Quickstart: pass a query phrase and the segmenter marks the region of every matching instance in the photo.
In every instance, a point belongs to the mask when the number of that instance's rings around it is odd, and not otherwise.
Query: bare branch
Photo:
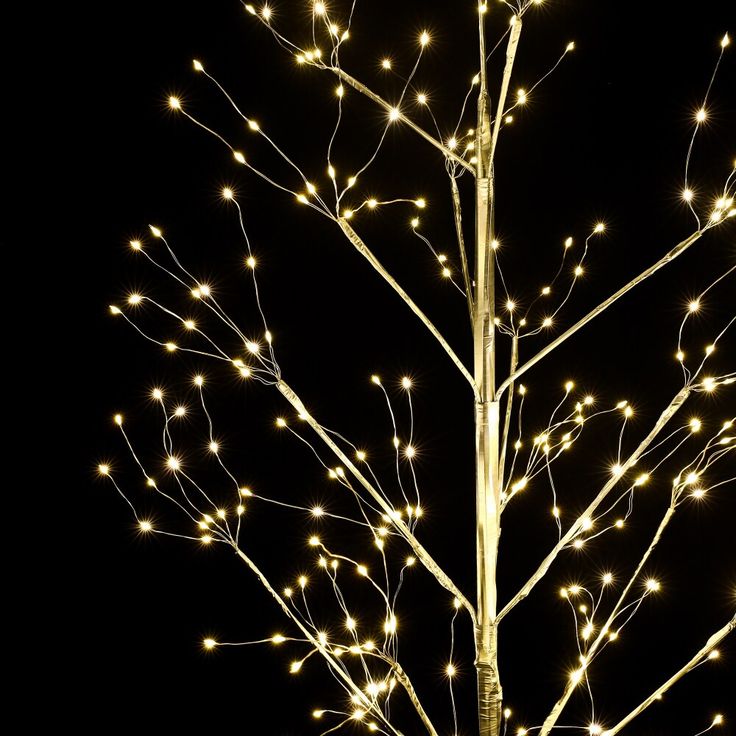
[[[445,157],[460,165],[467,170],[475,174],[475,167],[467,161],[449,149],[402,113],[398,119],[405,124],[436,148],[442,152]],[[382,107],[389,113],[393,110],[393,106],[371,90],[362,83],[340,68],[333,66],[314,64],[318,68],[326,69],[333,72],[344,82],[363,94]]]
[[[478,393],[475,381],[467,369],[439,331],[391,275],[386,270],[354,230],[344,218],[338,218],[337,222],[341,229],[358,251],[389,284],[419,318],[436,339],[470,384],[477,399]]]
[[[581,328],[601,313],[630,290],[638,285],[662,267],[670,262],[685,251],[701,237],[704,231],[698,230],[682,241],[658,261],[633,279],[590,312],[525,363],[502,383],[497,392],[499,396],[512,383],[543,358],[574,334]]]
[[[623,719],[612,728],[604,731],[602,736],[614,736],[618,733],[650,705],[656,701],[680,679],[702,662],[715,647],[736,628],[736,614],[728,623],[709,638],[704,646],[679,670]]]
[[[457,239],[460,256],[465,291],[467,299],[471,324],[471,328],[474,320],[474,298],[473,285],[470,276],[469,268],[462,226],[462,210],[459,190],[455,176],[451,175],[452,199],[454,218]]]
[[[676,395],[662,413],[652,429],[622,466],[620,472],[606,483],[592,502],[571,526],[567,533],[563,536],[543,561],[535,572],[518,592],[504,607],[498,615],[498,621],[502,618],[526,597],[547,572],[561,550],[567,546],[582,528],[583,519],[591,518],[598,507],[608,496],[618,483],[619,477],[627,472],[631,467],[635,465],[641,455],[681,407],[692,392],[690,386],[685,386]]]

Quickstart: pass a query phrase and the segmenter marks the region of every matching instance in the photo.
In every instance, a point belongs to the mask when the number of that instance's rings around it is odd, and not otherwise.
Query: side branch
[[[530,593],[536,585],[544,576],[562,549],[566,547],[581,530],[584,518],[592,518],[595,511],[608,496],[616,486],[621,476],[634,466],[642,454],[680,408],[689,396],[691,392],[689,385],[680,390],[662,413],[652,429],[622,466],[620,473],[606,483],[595,498],[572,525],[568,531],[559,541],[543,561],[535,572],[518,592],[504,607],[498,615],[499,621]]]
[[[316,433],[360,483],[389,518],[391,522],[413,550],[417,557],[438,583],[458,599],[470,615],[473,625],[476,626],[476,614],[472,605],[455,584],[439,566],[385,499],[373,486],[316,420],[311,415],[297,395],[282,379],[275,385],[282,394]]]
[[[475,175],[475,167],[467,161],[449,149],[419,126],[404,115],[402,113],[400,120],[435,147],[442,152],[445,157],[450,159]],[[392,111],[393,106],[356,79],[338,67],[325,65],[320,67],[331,71],[335,74],[343,81],[372,100],[385,109],[388,114]]]
[[[464,286],[468,305],[471,327],[471,329],[474,321],[474,296],[473,285],[471,281],[467,256],[462,226],[462,211],[460,194],[456,178],[450,174],[452,193],[452,200],[455,226],[459,252],[460,256]]]
[[[650,705],[656,701],[680,679],[702,662],[715,647],[729,634],[736,628],[736,614],[726,625],[712,635],[701,649],[693,656],[691,660],[678,671],[624,718],[612,728],[603,732],[603,736],[614,736],[618,733]]]
[[[554,340],[507,378],[500,386],[498,392],[498,396],[512,383],[533,366],[611,305],[630,290],[638,285],[662,267],[673,260],[697,241],[703,235],[703,231],[698,230],[677,245],[658,261],[633,279],[603,302]]]
[[[355,247],[404,301],[433,335],[470,384],[473,389],[476,400],[478,397],[478,390],[474,380],[470,373],[439,331],[391,275],[386,270],[344,218],[340,218],[336,220],[345,235]]]
[[[393,727],[381,710],[370,701],[330,651],[316,638],[312,634],[293,613],[279,593],[275,590],[261,570],[257,566],[240,548],[234,545],[235,551],[238,556],[256,576],[264,587],[276,601],[282,610],[297,627],[314,648],[323,656],[331,670],[344,682],[347,687],[365,708],[375,715],[397,736],[403,736],[400,731]]]

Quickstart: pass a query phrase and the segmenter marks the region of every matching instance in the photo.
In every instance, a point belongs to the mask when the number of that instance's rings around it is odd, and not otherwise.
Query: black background
[[[177,304],[187,303],[125,245],[154,222],[195,272],[209,279],[247,332],[257,330],[236,220],[217,195],[224,183],[237,190],[258,259],[263,299],[283,373],[320,420],[382,457],[390,479],[390,424],[370,375],[378,372],[393,392],[402,375],[414,376],[420,479],[427,513],[419,535],[464,591],[473,591],[472,404],[467,388],[433,341],[330,223],[239,169],[223,146],[166,108],[168,94],[178,94],[195,115],[227,135],[259,168],[287,175],[190,64],[197,57],[317,184],[326,189],[324,150],[335,110],[333,77],[297,66],[237,3],[132,2],[85,30],[79,17],[71,52],[78,61],[69,93],[79,113],[67,151],[69,170],[87,173],[85,192],[68,191],[77,227],[73,263],[75,330],[67,349],[67,398],[75,426],[62,475],[71,480],[59,503],[63,611],[56,723],[174,733],[206,728],[281,735],[321,733],[308,715],[314,707],[340,707],[341,696],[314,657],[297,677],[288,675],[288,663],[299,650],[253,648],[202,653],[204,635],[240,642],[290,630],[271,600],[230,553],[170,538],[138,536],[120,498],[94,474],[97,463],[108,459],[136,502],[161,528],[176,527],[171,511],[144,493],[110,418],[119,410],[145,456],[157,463],[158,416],[146,397],[155,384],[186,397],[192,373],[207,372],[225,458],[240,478],[272,497],[340,507],[340,489],[329,483],[308,449],[272,428],[275,416],[292,413],[273,389],[233,381],[231,372],[185,356],[164,354],[106,312],[134,288]],[[497,171],[498,223],[507,282],[515,298],[524,304],[556,269],[563,239],[572,233],[578,246],[598,218],[609,225],[605,237],[594,242],[584,279],[562,318],[568,324],[691,232],[693,223],[678,197],[690,131],[729,20],[725,0],[704,5],[548,2],[527,14],[513,85],[530,87],[573,38],[578,48],[535,93],[502,138]],[[681,383],[673,350],[686,301],[734,262],[734,227],[729,222],[593,324],[529,375],[528,435],[556,404],[569,377],[610,404],[626,397],[638,410],[624,445],[631,448]],[[663,593],[648,601],[619,642],[591,672],[602,723],[613,724],[689,657],[734,611],[733,529],[736,507],[732,485],[719,488],[706,504],[684,506],[648,569],[662,579]],[[639,498],[628,531],[604,537],[583,555],[567,555],[502,627],[502,673],[508,703],[526,726],[541,723],[575,657],[571,617],[555,591],[571,579],[592,581],[603,568],[625,572],[666,506],[672,465]],[[476,62],[474,3],[366,3],[359,5],[343,65],[390,100],[399,84],[378,70],[379,58],[389,53],[401,71],[411,68],[419,31],[429,27],[433,40],[416,80],[429,94],[444,134],[454,121]],[[436,264],[406,226],[414,210],[399,206],[356,218],[356,228],[469,363],[471,356],[464,302],[437,274]],[[395,125],[357,196],[427,197],[422,224],[438,248],[454,257],[451,211],[440,157],[408,130]],[[442,733],[451,733],[450,706],[442,671],[447,658],[451,600],[418,569],[411,573],[399,611],[406,664]],[[633,734],[694,734],[721,711],[733,720],[734,645],[728,643],[721,660],[692,674],[628,730]],[[313,528],[304,514],[279,514],[253,503],[246,516],[247,547],[280,587],[314,566],[306,541]],[[501,600],[513,593],[554,540],[548,491],[541,484],[507,512],[502,550]],[[713,192],[725,178],[736,154],[733,51],[727,54],[712,94],[711,116],[697,145],[691,172],[702,193]],[[578,511],[600,484],[615,453],[618,424],[603,421],[560,467],[561,506]],[[334,158],[345,176],[366,156],[381,130],[382,112],[349,91],[345,124]],[[458,621],[460,734],[474,733],[472,665],[466,619]],[[693,348],[701,349],[733,310],[732,281],[709,299]],[[733,414],[733,392],[694,400],[685,413],[718,422]],[[325,539],[376,564],[369,541],[324,524]],[[192,467],[206,466],[202,426],[193,422],[180,438]],[[309,17],[302,5],[282,2],[275,17],[301,39]],[[588,721],[585,701],[572,701],[561,723],[581,726]],[[507,13],[494,3],[489,22],[494,39]],[[149,320],[165,340],[175,334],[173,325]],[[714,358],[724,365],[726,340]],[[502,51],[491,68],[497,80]]]

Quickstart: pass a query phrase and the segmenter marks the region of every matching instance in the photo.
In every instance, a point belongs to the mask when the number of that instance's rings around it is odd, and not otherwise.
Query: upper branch
[[[390,114],[394,109],[392,105],[352,76],[339,67],[313,63],[318,68],[331,71],[343,81],[381,106]],[[460,156],[452,151],[403,114],[398,118],[432,145],[443,153],[443,155],[475,174],[475,167]]]
[[[439,331],[391,275],[386,270],[354,230],[344,218],[340,218],[336,221],[346,236],[358,251],[389,284],[404,301],[433,335],[472,387],[475,395],[478,396],[478,390],[474,380],[468,370]]]
[[[703,230],[697,230],[677,245],[655,263],[637,276],[586,315],[575,324],[559,336],[514,372],[500,385],[497,393],[499,397],[511,384],[543,358],[574,334],[581,328],[601,313],[630,290],[638,285],[658,270],[672,261],[703,236]]]

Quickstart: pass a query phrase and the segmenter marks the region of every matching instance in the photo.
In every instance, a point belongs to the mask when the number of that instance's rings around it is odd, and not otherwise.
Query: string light
[[[188,534],[164,530],[156,516],[156,523],[138,515],[134,495],[129,498],[116,479],[116,472],[108,461],[96,466],[100,476],[113,483],[133,512],[140,533],[167,534],[209,545],[216,542],[231,546],[277,601],[298,632],[292,640],[278,633],[254,643],[294,644],[307,647],[289,664],[291,674],[298,674],[312,654],[326,658],[333,673],[344,685],[350,699],[338,708],[319,708],[311,712],[315,719],[323,716],[359,721],[368,730],[386,733],[396,730],[389,724],[386,707],[391,690],[402,686],[428,732],[435,732],[397,658],[399,633],[396,602],[406,570],[421,562],[444,588],[452,593],[453,614],[467,613],[479,632],[486,623],[478,620],[479,614],[414,536],[417,525],[425,514],[425,499],[420,498],[421,475],[417,471],[417,445],[423,461],[424,445],[416,443],[412,380],[408,375],[400,379],[394,374],[384,385],[376,374],[370,381],[381,389],[381,401],[385,400],[391,428],[377,456],[386,448],[390,437],[395,475],[390,484],[380,480],[381,466],[345,437],[320,425],[283,378],[260,298],[255,262],[236,190],[227,186],[219,191],[231,212],[235,206],[246,249],[241,261],[249,269],[256,298],[256,316],[263,324],[245,335],[220,305],[219,290],[196,281],[175,256],[160,227],[149,225],[151,236],[163,242],[157,251],[173,259],[173,266],[163,266],[139,240],[130,240],[131,247],[185,289],[196,301],[190,304],[194,317],[183,316],[156,301],[153,292],[129,292],[120,305],[109,306],[110,312],[133,325],[143,335],[178,359],[182,352],[223,361],[242,377],[276,389],[288,400],[300,421],[279,416],[274,421],[282,437],[306,443],[333,482],[331,488],[348,492],[357,503],[357,511],[347,512],[331,501],[325,504],[255,491],[236,483],[237,474],[224,465],[229,444],[221,444],[205,397],[204,379],[200,374],[191,379],[197,389],[197,402],[178,403],[159,387],[150,392],[156,409],[163,416],[163,454],[158,458],[169,472],[161,475],[160,488],[146,470],[124,427],[123,414],[114,415],[114,422],[144,477],[148,493],[172,501],[188,515]],[[520,363],[519,341],[560,323],[567,296],[559,281],[573,282],[584,274],[584,260],[592,237],[607,230],[601,221],[588,230],[582,253],[571,273],[568,263],[543,287],[533,286],[532,298],[515,291],[510,298],[500,267],[507,247],[512,247],[510,237],[502,250],[497,239],[489,237],[491,269],[497,269],[500,286],[491,289],[488,305],[477,307],[481,287],[471,277],[464,245],[460,205],[455,204],[460,258],[438,252],[420,227],[419,217],[410,218],[412,237],[420,237],[430,248],[441,275],[467,299],[472,321],[478,326],[475,344],[494,346],[503,339],[512,338],[512,367],[507,377],[494,385],[497,395],[486,395],[483,381],[465,371],[485,428],[493,427],[494,457],[499,467],[490,466],[496,474],[493,499],[485,505],[499,527],[500,514],[524,490],[529,499],[550,493],[551,501],[542,501],[548,523],[555,523],[559,541],[539,570],[498,613],[498,621],[527,596],[563,550],[581,550],[612,529],[622,529],[632,512],[635,490],[660,476],[656,455],[679,458],[687,444],[701,441],[689,435],[708,434],[704,429],[716,426],[694,417],[664,439],[647,440],[629,455],[624,452],[627,421],[636,413],[627,400],[599,408],[593,396],[572,395],[576,384],[564,382],[564,394],[546,422],[532,434],[521,418],[527,390],[517,379],[530,365],[546,355],[546,347],[528,363]],[[438,136],[441,134],[430,108],[430,98],[412,79],[431,37],[427,30],[418,35],[419,49],[413,48],[418,59],[410,75],[391,74],[404,82],[393,107],[343,70],[338,53],[341,43],[349,38],[352,15],[335,23],[332,7],[323,2],[311,2],[313,48],[300,48],[283,34],[269,4],[243,6],[256,20],[271,30],[278,42],[291,50],[297,62],[338,76],[335,95],[343,100],[347,86],[379,103],[384,117],[384,134],[390,122],[415,131],[442,152],[454,189],[458,189],[459,173],[481,176],[492,168],[497,135],[514,120],[509,110],[528,103],[538,84],[508,92],[522,17],[531,5],[541,4],[541,0],[505,3],[512,11],[508,32],[507,70],[498,111],[492,110],[491,131],[479,116],[478,129],[461,126],[461,119],[444,144],[425,131],[401,111],[413,96],[417,105],[428,107],[417,117],[432,118]],[[340,123],[339,117],[327,153],[327,175],[333,185],[325,187],[313,176],[311,182],[274,140],[262,132],[260,125],[237,108],[234,100],[200,63],[193,59],[193,68],[217,86],[251,132],[253,144],[268,146],[296,171],[298,177],[283,183],[255,168],[220,135],[193,118],[177,96],[168,97],[168,106],[226,143],[236,163],[287,193],[293,202],[327,216],[417,314],[450,356],[455,356],[444,338],[382,266],[361,238],[346,222],[354,218],[360,224],[361,209],[375,210],[389,205],[427,210],[427,199],[400,193],[394,199],[365,198],[357,180],[374,161],[351,169],[358,173],[338,181],[332,148]],[[270,504],[276,510],[303,512],[310,525],[325,532],[319,537],[308,529],[301,539],[305,540],[316,579],[327,578],[343,625],[332,630],[317,630],[310,609],[315,599],[312,582],[298,569],[288,577],[293,586],[277,590],[240,543],[240,531],[253,517],[250,508]],[[637,610],[644,597],[661,590],[660,581],[637,574],[620,585],[615,583],[613,572],[595,572],[594,583],[581,581],[559,589],[560,596],[572,608],[579,663],[570,673],[561,703],[569,697],[568,688],[587,682],[587,670],[602,641],[615,641],[628,621],[618,614]],[[564,503],[565,514],[558,505],[558,490],[550,468],[561,454],[573,449],[590,421],[616,421],[619,439],[610,457],[610,477],[606,474],[602,490],[586,510],[567,511],[575,508]],[[700,499],[718,483],[710,483],[710,468],[733,447],[733,438],[724,434],[728,425],[706,440],[701,454],[680,470],[672,486],[672,510],[685,496]],[[215,457],[208,460],[219,471],[224,471],[232,496],[220,498],[220,487],[213,491],[200,486],[189,466],[193,463],[177,434],[202,411],[207,433],[198,441]],[[685,365],[681,328],[675,353],[685,376],[684,392],[715,391],[734,382],[732,374],[702,376],[702,366]],[[332,525],[349,524],[356,530],[355,540],[364,539],[370,549],[367,565],[350,558],[344,549],[329,550]],[[147,336],[139,319],[143,305],[174,319],[180,343]],[[710,210],[698,234],[734,216],[732,175],[722,190],[708,199]],[[375,596],[381,609],[377,617],[368,605],[349,614],[342,586],[355,585]],[[226,344],[205,331],[212,318],[234,334],[239,351],[247,351],[247,359],[232,356]],[[597,722],[591,702],[591,716],[576,727],[594,736],[610,733]],[[553,711],[541,727],[520,727],[515,732],[523,736],[539,729],[541,736],[548,736],[559,714]],[[706,347],[687,347],[689,355],[705,355],[703,362],[716,351],[721,332]],[[545,299],[545,313],[533,312],[537,297],[564,294],[558,306]],[[452,650],[444,670],[447,680],[455,680],[459,670]],[[686,175],[682,197],[694,214],[695,195]],[[707,120],[707,98],[695,113],[696,128]],[[472,78],[471,87],[480,87],[484,95],[489,84],[482,72]],[[709,289],[690,301],[686,317],[700,310],[700,301]],[[603,611],[608,599],[620,595],[607,622]],[[314,432],[336,459],[323,460],[322,448],[309,432]],[[204,638],[203,647],[208,650],[229,645]],[[361,663],[360,683],[346,663]],[[572,332],[563,328],[559,338],[549,343],[551,350]],[[700,657],[703,659],[717,659],[718,650],[712,647]],[[317,46],[317,34],[326,34],[325,53]],[[501,415],[491,421],[483,412],[491,407]],[[560,383],[550,382],[550,394],[560,396]],[[573,245],[573,237],[565,238],[562,258]],[[389,58],[380,61],[381,70],[393,71]],[[480,16],[490,11],[486,1],[477,6]],[[646,454],[649,472],[641,471],[639,461]],[[454,646],[455,618],[451,619],[451,645]],[[576,49],[573,40],[565,46],[564,54]],[[449,690],[458,733],[453,689]],[[364,633],[372,630],[376,640],[364,640]],[[720,42],[724,50],[730,41],[727,33]],[[575,332],[593,313],[570,329]],[[343,202],[347,189],[355,199]],[[585,552],[570,557],[583,562]],[[721,714],[714,717],[713,726],[723,721]],[[487,319],[481,330],[477,315]],[[508,722],[512,710],[501,711]],[[398,559],[398,576],[391,564]],[[392,547],[402,548],[397,559]],[[597,508],[607,497],[611,503]],[[346,535],[336,537],[343,546]],[[187,416],[187,422],[172,421]],[[562,520],[571,522],[566,530]],[[342,116],[343,102],[337,105]]]

